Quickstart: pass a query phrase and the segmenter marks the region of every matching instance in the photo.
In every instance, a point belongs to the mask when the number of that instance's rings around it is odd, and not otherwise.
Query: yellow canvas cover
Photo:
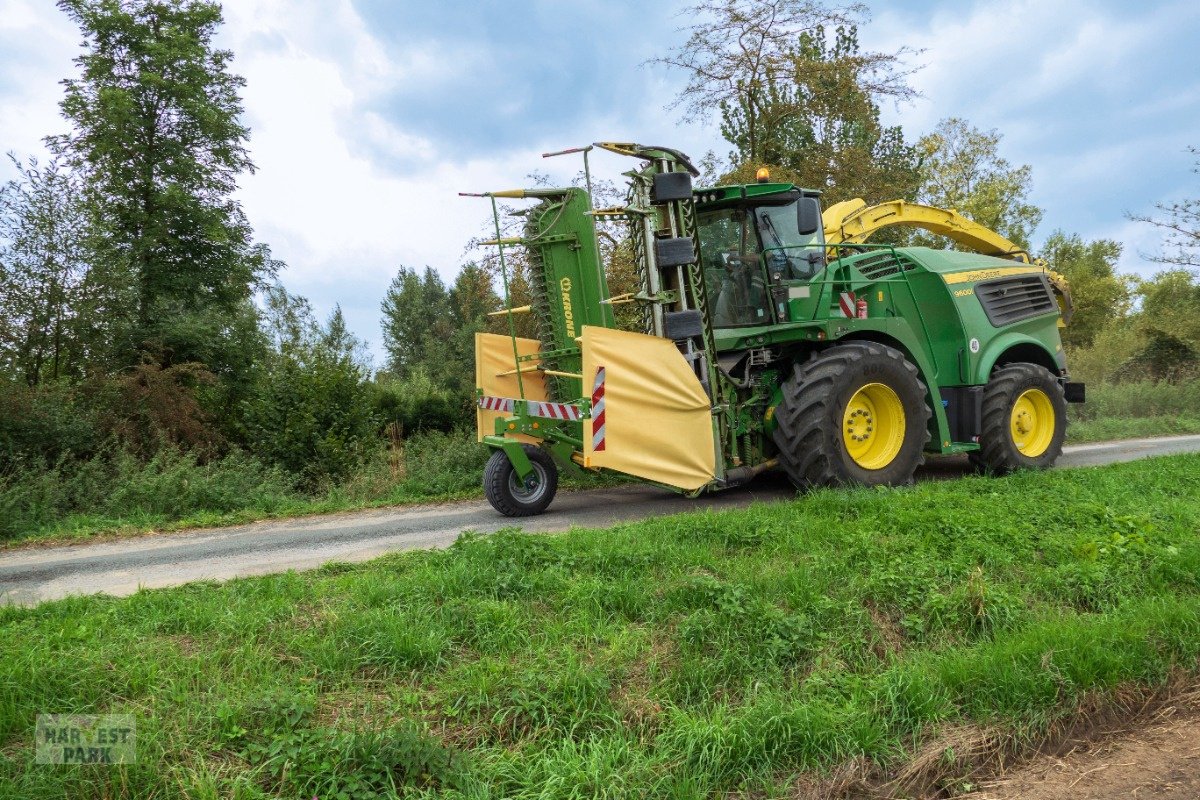
[[[540,364],[539,359],[516,364],[513,349],[513,339],[508,336],[485,333],[475,333],[476,386],[487,396],[517,399],[521,397],[517,376],[514,370],[518,368],[533,370],[521,374],[524,390],[524,400],[550,400],[544,374],[532,369]],[[506,412],[485,410],[477,407],[477,441],[482,441],[483,436],[495,434],[495,419],[509,416]],[[539,340],[517,337],[516,341],[518,353],[523,356],[538,353],[540,348]],[[537,441],[528,436],[518,436],[522,441],[531,442]]]
[[[715,455],[710,401],[697,378],[672,341],[653,336],[585,325],[582,330],[583,373],[585,392],[594,388],[598,369],[604,367],[604,448],[596,450],[594,417],[586,427],[584,439],[585,465],[610,469],[687,490],[695,490],[715,479]]]

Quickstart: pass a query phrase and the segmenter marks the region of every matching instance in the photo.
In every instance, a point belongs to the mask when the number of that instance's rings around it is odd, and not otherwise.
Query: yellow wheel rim
[[[1022,393],[1014,403],[1010,418],[1010,429],[1013,442],[1020,453],[1026,457],[1035,458],[1043,454],[1049,447],[1055,434],[1056,424],[1054,407],[1048,395],[1040,389],[1032,388]]]
[[[842,430],[846,451],[857,465],[868,470],[877,470],[888,466],[900,452],[904,439],[906,422],[903,405],[895,391],[883,383],[871,383],[861,387],[850,399],[844,412]]]

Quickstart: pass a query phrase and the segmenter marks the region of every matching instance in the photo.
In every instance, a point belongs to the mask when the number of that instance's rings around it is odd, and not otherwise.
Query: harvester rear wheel
[[[1066,403],[1062,386],[1048,369],[1028,362],[1005,365],[993,373],[984,391],[980,437],[980,450],[970,454],[971,463],[980,471],[1004,475],[1020,468],[1043,469],[1051,467],[1061,454],[1066,428]]]
[[[874,342],[851,342],[832,347],[811,360],[795,366],[792,374],[783,386],[783,398],[775,412],[777,426],[774,436],[781,462],[793,483],[800,488],[848,484],[873,486],[910,484],[916,469],[923,461],[923,449],[929,438],[927,392],[916,368],[900,351]]]
[[[533,466],[533,474],[522,482],[507,455],[501,450],[494,451],[485,468],[483,484],[486,497],[494,508],[503,515],[511,517],[523,517],[541,514],[554,498],[557,489],[558,471],[552,457],[543,449],[526,444],[521,446]]]

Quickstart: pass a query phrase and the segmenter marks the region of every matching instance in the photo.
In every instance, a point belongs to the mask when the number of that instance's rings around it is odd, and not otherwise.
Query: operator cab
[[[770,186],[730,187],[698,192],[697,229],[710,309],[715,328],[767,325],[777,322],[773,312],[772,288],[810,280],[824,265],[824,240],[817,193],[777,184]]]

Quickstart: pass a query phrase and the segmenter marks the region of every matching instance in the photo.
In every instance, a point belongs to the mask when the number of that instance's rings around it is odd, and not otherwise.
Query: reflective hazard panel
[[[584,439],[584,456],[587,466],[610,469],[690,491],[704,486],[715,478],[715,448],[710,400],[694,373],[672,341],[647,335],[585,325],[582,336],[583,376],[592,380],[592,414]]]

